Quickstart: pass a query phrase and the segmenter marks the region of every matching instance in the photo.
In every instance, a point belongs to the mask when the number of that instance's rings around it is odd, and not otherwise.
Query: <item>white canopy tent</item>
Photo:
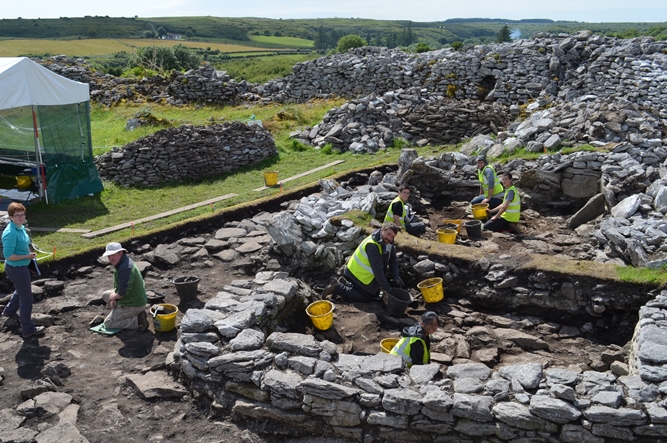
[[[0,131],[0,154],[2,162],[10,167],[13,159],[20,158],[35,164],[34,173],[40,196],[53,202],[101,191],[102,185],[93,162],[89,110],[89,85],[68,79],[53,72],[26,57],[0,58],[0,125],[4,131]],[[25,142],[28,127],[32,127],[32,141],[29,146],[34,145],[34,154],[27,152],[32,150]]]
[[[0,109],[6,109],[24,106],[43,105],[57,105],[77,103],[89,101],[89,84],[72,81],[53,72],[25,57],[8,57],[0,59],[0,105]]]

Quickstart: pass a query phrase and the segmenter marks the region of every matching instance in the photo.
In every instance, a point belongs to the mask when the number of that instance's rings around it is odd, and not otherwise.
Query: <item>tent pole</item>
[[[32,111],[34,132],[35,148],[36,152],[37,168],[36,175],[39,187],[40,193],[40,197],[43,195],[48,205],[48,199],[47,190],[45,176],[44,167],[43,169],[41,150],[39,140],[39,136],[37,123],[36,116],[35,107],[33,104]]]

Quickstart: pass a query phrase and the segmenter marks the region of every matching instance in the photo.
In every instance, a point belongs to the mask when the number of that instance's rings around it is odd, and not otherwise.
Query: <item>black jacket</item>
[[[366,247],[366,253],[375,277],[368,286],[361,283],[347,268],[345,271],[345,277],[354,283],[354,285],[373,295],[377,295],[381,289],[389,293],[392,288],[387,278],[386,274],[390,274],[393,279],[400,277],[398,262],[396,252],[396,248],[393,243],[386,245],[382,243],[381,234],[381,230],[377,229],[371,234],[374,240],[381,244],[382,248],[382,256],[376,245],[370,243]]]
[[[421,324],[418,323],[414,325],[406,327],[402,330],[401,337],[417,337],[423,339],[430,354],[430,337],[425,333]],[[412,359],[413,365],[418,365],[422,364],[424,355],[424,348],[422,342],[418,341],[412,344],[410,351],[410,358]]]

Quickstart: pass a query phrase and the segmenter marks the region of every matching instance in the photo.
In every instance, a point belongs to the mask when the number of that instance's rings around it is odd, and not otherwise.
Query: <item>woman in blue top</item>
[[[36,254],[29,249],[30,240],[23,225],[25,223],[26,209],[22,204],[13,201],[8,207],[8,214],[11,222],[6,227],[2,235],[2,243],[5,260],[5,272],[16,288],[9,302],[1,314],[8,317],[16,317],[18,311],[24,338],[40,335],[44,332],[44,326],[35,326],[31,318],[33,303],[33,295],[31,289],[31,280],[29,266],[30,260],[35,259]]]

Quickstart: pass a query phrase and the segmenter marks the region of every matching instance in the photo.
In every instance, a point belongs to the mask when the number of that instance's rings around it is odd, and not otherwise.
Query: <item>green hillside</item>
[[[314,42],[315,49],[333,48],[337,39],[346,34],[358,34],[370,44],[385,46],[406,46],[412,43],[424,42],[434,49],[457,41],[474,44],[494,41],[502,26],[508,26],[515,37],[526,37],[537,31],[552,32],[571,32],[582,29],[589,29],[597,33],[625,37],[633,37],[639,35],[653,35],[659,39],[667,39],[667,23],[593,23],[554,21],[546,19],[524,20],[515,21],[502,19],[445,19],[441,21],[427,22],[396,21],[347,18],[299,19],[234,18],[216,17],[168,17],[156,18],[87,16],[83,17],[62,17],[58,19],[0,19],[0,39],[14,38],[33,39],[142,38],[159,36],[176,37],[181,40],[223,43],[236,43],[252,46],[295,48],[309,48],[308,42]],[[265,37],[277,37],[276,41],[264,41]]]

